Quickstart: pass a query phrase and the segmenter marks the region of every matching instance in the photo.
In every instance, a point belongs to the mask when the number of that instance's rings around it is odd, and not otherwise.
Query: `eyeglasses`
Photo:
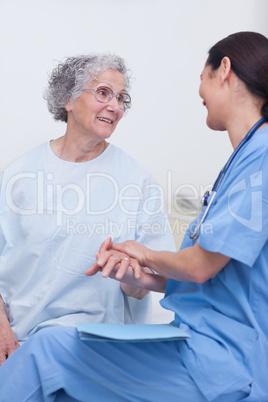
[[[113,92],[110,88],[104,87],[100,87],[96,89],[84,89],[81,91],[94,91],[96,100],[102,103],[107,103],[111,101],[114,96],[117,99],[118,103],[120,109],[125,111],[130,108],[131,104],[131,97],[127,93],[117,94],[113,93]]]

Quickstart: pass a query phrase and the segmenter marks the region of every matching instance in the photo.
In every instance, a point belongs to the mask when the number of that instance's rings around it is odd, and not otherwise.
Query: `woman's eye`
[[[105,88],[100,88],[100,90],[99,88],[97,92],[101,95],[104,96],[108,96],[109,94],[109,90]]]

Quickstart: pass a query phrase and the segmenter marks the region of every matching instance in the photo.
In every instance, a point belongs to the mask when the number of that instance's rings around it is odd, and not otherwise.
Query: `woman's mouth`
[[[107,123],[111,124],[114,122],[111,120],[106,118],[98,117],[99,122],[100,121],[103,121]]]

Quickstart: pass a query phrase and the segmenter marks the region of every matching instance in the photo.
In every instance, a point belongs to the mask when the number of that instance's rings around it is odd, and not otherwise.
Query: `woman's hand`
[[[108,243],[104,242],[100,250],[103,250],[96,253],[97,261],[84,273],[88,276],[92,276],[97,272],[101,271],[104,278],[108,277],[117,280],[121,282],[121,289],[127,296],[134,297],[138,299],[142,299],[148,294],[148,290],[142,288],[143,284],[143,278],[141,278],[141,268],[137,261],[127,256],[127,254],[110,249],[110,250],[105,249]]]
[[[16,337],[14,333],[11,328],[10,324],[7,317],[4,302],[1,296],[0,297],[0,366],[4,363],[7,358],[20,346]]]
[[[125,253],[118,251],[112,249],[113,245],[110,237],[101,245],[99,252],[96,253],[97,261],[84,273],[88,276],[92,276],[101,271],[103,277],[109,277],[120,281],[122,290],[124,291],[127,296],[131,296],[140,299],[146,296],[146,295],[150,290],[158,292],[165,292],[165,288],[167,279],[159,275],[154,275],[152,271],[148,268],[141,266],[136,259],[130,257]]]
[[[121,281],[127,272],[127,270],[130,275],[130,269],[132,270],[136,279],[139,279],[141,274],[141,267],[135,259],[131,258],[125,253],[112,249],[113,244],[110,237],[102,243],[99,252],[96,253],[97,260],[84,274],[91,277],[101,270],[103,278],[109,277]]]
[[[4,363],[7,358],[20,346],[14,333],[11,328],[10,324],[7,320],[3,321],[4,320],[0,320],[0,366]]]

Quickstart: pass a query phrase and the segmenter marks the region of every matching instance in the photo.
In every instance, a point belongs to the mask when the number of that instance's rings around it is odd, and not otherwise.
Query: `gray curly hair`
[[[68,57],[65,61],[60,63],[51,73],[47,89],[45,90],[44,97],[47,101],[48,109],[53,115],[55,120],[67,122],[67,112],[64,106],[72,99],[77,99],[81,94],[84,87],[88,82],[97,77],[99,73],[108,69],[113,69],[119,71],[124,77],[126,90],[129,91],[130,87],[130,73],[125,64],[124,60],[120,57],[116,55],[108,53],[101,54],[83,55],[75,57]]]

